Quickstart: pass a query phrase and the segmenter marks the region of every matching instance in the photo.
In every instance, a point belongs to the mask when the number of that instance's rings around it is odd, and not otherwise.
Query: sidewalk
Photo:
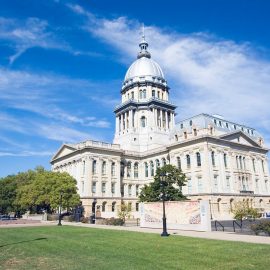
[[[168,234],[169,233],[174,236],[183,236],[199,238],[219,240],[232,241],[237,241],[250,243],[265,244],[270,244],[270,237],[259,236],[253,235],[244,235],[228,232],[213,231],[211,232],[188,231],[178,230],[168,230]],[[151,233],[161,234],[162,230],[160,229],[141,228],[136,226],[129,227],[121,226],[99,225],[91,224],[64,222],[62,222],[63,225],[83,227],[102,229],[118,230],[138,232]]]

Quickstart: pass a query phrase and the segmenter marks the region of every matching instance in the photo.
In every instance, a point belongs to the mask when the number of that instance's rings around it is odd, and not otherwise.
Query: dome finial
[[[145,39],[145,28],[143,23],[142,28],[142,39],[140,43],[139,42],[139,46],[141,50],[138,54],[137,58],[140,59],[138,58],[144,57],[151,58],[151,54],[147,51],[148,45],[148,44]]]

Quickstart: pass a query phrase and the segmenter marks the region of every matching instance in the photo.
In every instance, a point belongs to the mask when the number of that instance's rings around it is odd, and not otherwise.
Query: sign
[[[167,228],[170,229],[197,230],[200,231],[211,231],[210,211],[209,206],[209,202],[201,200],[199,201],[180,201],[166,202],[165,204],[167,223]],[[163,207],[162,202],[150,202],[148,203],[141,203],[140,207],[141,221],[141,227],[154,228],[162,228]]]

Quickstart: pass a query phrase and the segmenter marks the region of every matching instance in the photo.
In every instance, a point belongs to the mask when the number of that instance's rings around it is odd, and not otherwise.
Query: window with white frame
[[[148,177],[148,163],[146,162],[144,163],[145,167],[145,177]]]
[[[111,167],[111,175],[114,176],[115,176],[115,162],[112,162]]]
[[[128,185],[128,195],[131,196],[132,196],[132,185],[130,185],[132,184]]]
[[[203,185],[202,178],[200,175],[198,178],[198,192],[201,193],[203,192]]]
[[[92,193],[96,193],[96,182],[92,182]]]
[[[106,183],[104,182],[102,182],[102,188],[101,189],[102,193],[105,193],[106,191]]]
[[[216,175],[214,175],[213,190],[214,192],[218,192],[218,176]]]
[[[229,193],[231,189],[230,184],[230,177],[228,176],[226,176],[226,188]]]
[[[181,158],[179,157],[177,157],[177,167],[180,171],[181,169]]]
[[[134,178],[138,178],[138,164],[137,161],[134,165]]]
[[[191,178],[189,178],[187,179],[188,185],[188,194],[191,194],[192,192],[192,182]]]
[[[151,176],[154,176],[154,162],[152,161],[150,161],[150,168]]]
[[[97,161],[95,160],[93,160],[92,165],[92,173],[95,174],[97,173],[96,167],[97,163]]]
[[[106,161],[103,161],[102,164],[102,175],[105,175],[106,173]]]
[[[111,183],[111,193],[114,194],[115,194],[115,183]]]

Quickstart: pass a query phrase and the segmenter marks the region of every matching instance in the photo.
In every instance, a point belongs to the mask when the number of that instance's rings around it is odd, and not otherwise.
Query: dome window
[[[146,127],[146,118],[147,117],[143,116],[141,118],[141,127],[144,127],[142,128]]]

